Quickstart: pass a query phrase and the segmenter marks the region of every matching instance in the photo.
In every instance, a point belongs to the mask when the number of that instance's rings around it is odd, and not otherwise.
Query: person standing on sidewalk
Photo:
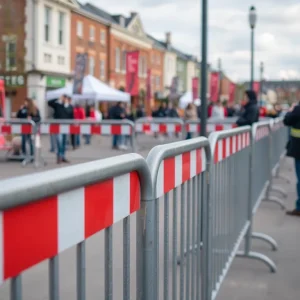
[[[297,198],[295,206],[295,209],[291,211],[287,211],[287,214],[293,216],[300,216],[300,104],[295,104],[290,108],[289,112],[285,115],[284,122],[285,125],[291,127],[290,132],[290,138],[287,145],[287,156],[294,158],[295,164],[295,168],[297,180]]]
[[[65,106],[66,111],[67,111],[69,121],[70,120],[74,120],[74,108],[72,104],[72,98],[68,96],[67,99]],[[70,136],[70,140],[73,150],[75,150],[76,149],[75,134],[71,134]]]
[[[237,126],[245,126],[250,125],[251,127],[253,123],[258,122],[259,118],[259,109],[257,103],[257,97],[255,92],[251,90],[247,90],[245,93],[246,97],[242,111],[241,115],[236,122]]]
[[[57,102],[57,99],[56,99],[48,101],[48,105],[53,108],[54,112],[54,119],[59,120],[67,120],[69,116],[66,107],[68,103],[68,99],[66,95],[63,95]],[[59,164],[63,162],[68,163],[70,162],[65,158],[67,135],[65,134],[57,134],[56,136],[57,148],[57,164]]]

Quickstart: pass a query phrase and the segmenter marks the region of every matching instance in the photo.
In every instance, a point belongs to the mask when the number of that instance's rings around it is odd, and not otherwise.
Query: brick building
[[[71,24],[71,69],[75,70],[75,61],[77,53],[88,53],[88,59],[86,67],[86,73],[94,76],[104,82],[108,82],[109,74],[109,22],[84,9],[84,6],[80,6],[79,8],[72,11]]]
[[[150,106],[145,102],[146,86],[147,70],[151,63],[152,40],[148,38],[145,32],[140,18],[138,14],[133,11],[128,18],[122,15],[112,15],[95,6],[90,4],[84,5],[84,9],[97,16],[104,19],[110,23],[109,46],[109,59],[108,64],[109,76],[108,80],[110,85],[111,86],[117,89],[126,90],[126,53],[132,51],[139,51],[139,95],[133,96],[132,101],[133,106],[135,106],[139,103],[143,102],[146,106]]]

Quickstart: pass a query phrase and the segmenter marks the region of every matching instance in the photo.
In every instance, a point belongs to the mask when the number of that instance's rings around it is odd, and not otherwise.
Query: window
[[[90,56],[89,59],[89,74],[93,76],[94,74],[95,64],[95,60],[93,56]]]
[[[45,21],[44,26],[44,39],[46,42],[50,42],[50,36],[51,32],[50,31],[51,15],[51,11],[52,11],[50,7],[45,6],[45,18],[44,23]]]
[[[146,77],[147,75],[147,62],[145,57],[141,56],[140,55],[139,68],[139,76],[142,77]]]
[[[121,49],[117,48],[115,50],[115,71],[118,72],[120,71],[120,50]]]
[[[77,37],[78,37],[82,38],[83,36],[83,23],[79,21],[77,23]]]
[[[64,44],[63,39],[64,41],[64,28],[65,18],[65,14],[61,12],[59,12],[59,24],[58,39],[58,43],[59,45],[63,45]]]
[[[161,58],[159,54],[157,56],[157,65],[160,65],[161,63]]]
[[[58,56],[57,61],[58,64],[60,65],[64,65],[65,63],[65,58],[62,56]]]
[[[90,25],[89,36],[90,41],[94,41],[95,39],[95,29],[92,25],[91,27]]]
[[[156,76],[156,80],[155,84],[158,89],[160,86],[160,76]]]
[[[101,30],[100,33],[100,43],[103,45],[107,44],[106,43],[106,32],[103,30]]]
[[[127,62],[126,63],[127,54],[125,50],[122,52],[122,71],[125,72],[126,72],[126,68]]]
[[[44,53],[44,62],[47,63],[51,63],[52,59],[52,55],[50,54]]]
[[[16,46],[16,40],[11,40],[6,43],[6,70],[9,71],[16,70],[17,66],[17,57]]]
[[[106,75],[105,77],[105,62],[106,61],[102,60],[100,62],[100,77],[101,79],[105,79]]]

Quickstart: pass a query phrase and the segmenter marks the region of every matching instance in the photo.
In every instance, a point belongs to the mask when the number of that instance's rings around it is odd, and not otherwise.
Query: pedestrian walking
[[[68,99],[66,95],[63,95],[60,99],[56,99],[48,101],[48,105],[53,108],[54,112],[54,119],[59,120],[67,120],[69,116],[68,111],[66,108],[68,105]],[[66,149],[67,135],[65,134],[57,134],[56,136],[57,150],[57,163],[59,164],[63,162],[65,163],[69,163],[65,156]]]
[[[220,119],[224,119],[226,114],[225,113],[225,109],[221,101],[219,100],[212,108],[212,112],[211,117],[213,118]]]
[[[74,108],[74,118],[75,120],[82,121],[86,119],[85,111],[83,107],[78,104],[76,104]],[[80,134],[76,134],[75,137],[75,146],[76,148],[80,147],[81,143],[81,141]]]
[[[39,123],[41,119],[39,110],[38,109],[32,99],[28,98],[27,97],[24,103],[24,104],[17,113],[17,118],[22,119],[26,119],[31,120],[37,124]],[[34,147],[32,139],[31,134],[22,134],[21,137],[21,146],[22,152],[25,157],[27,156],[27,144],[29,145],[31,161],[33,161],[34,153]]]
[[[287,144],[287,156],[294,158],[295,169],[297,180],[297,198],[294,209],[290,211],[287,211],[287,214],[293,216],[300,216],[300,103],[293,105],[285,116],[284,119],[284,124],[290,128],[290,138]]]
[[[251,90],[249,90],[245,92],[245,97],[244,106],[242,110],[241,115],[238,119],[236,123],[238,126],[242,126],[251,125],[259,120],[259,109],[257,103],[257,97],[255,92]]]
[[[189,103],[185,110],[184,118],[186,120],[184,121],[197,120],[197,111],[194,104],[190,103]],[[187,132],[187,134],[186,139],[190,139],[192,138],[192,134],[191,132]]]

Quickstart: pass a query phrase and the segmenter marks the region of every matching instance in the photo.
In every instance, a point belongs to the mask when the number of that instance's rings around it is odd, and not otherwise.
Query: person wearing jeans
[[[54,119],[59,120],[68,120],[69,118],[68,107],[69,109],[69,102],[68,98],[70,98],[66,95],[62,95],[61,99],[56,99],[48,101],[48,105],[54,109]],[[57,149],[57,164],[64,163],[69,163],[65,156],[66,144],[67,139],[67,135],[64,134],[60,134],[56,136]]]
[[[294,158],[295,167],[295,171],[297,179],[297,198],[295,204],[295,208],[292,210],[287,212],[288,215],[295,216],[300,216],[300,104],[293,104],[288,113],[285,115],[284,122],[285,125],[290,127],[290,136],[289,140],[287,144],[287,156]]]

